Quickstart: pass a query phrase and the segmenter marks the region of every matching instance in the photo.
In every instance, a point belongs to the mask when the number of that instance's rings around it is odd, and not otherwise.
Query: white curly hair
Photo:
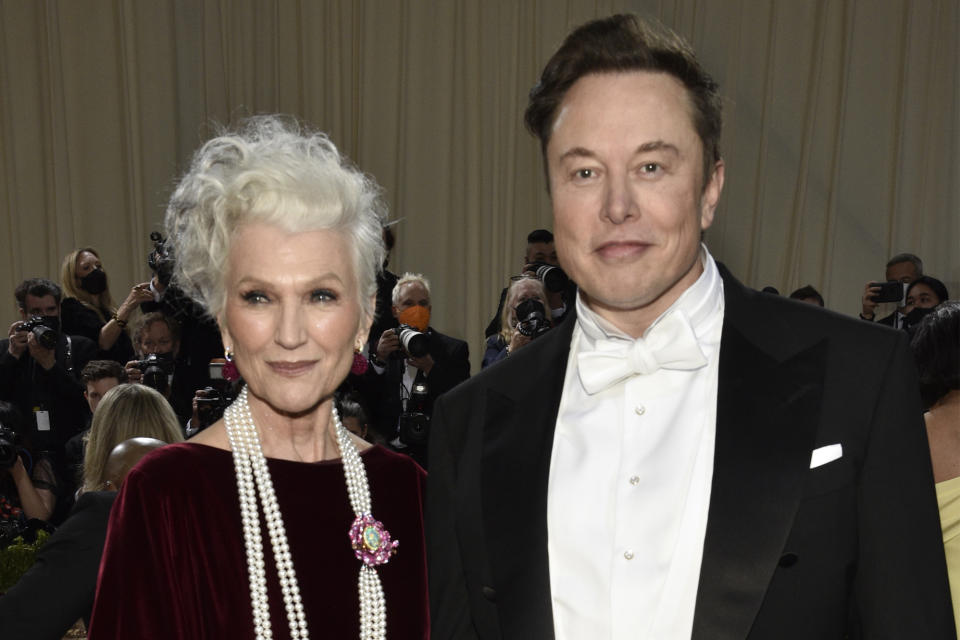
[[[216,318],[221,312],[226,301],[225,275],[232,239],[242,225],[255,222],[273,224],[290,233],[328,229],[342,233],[350,247],[363,313],[372,318],[377,275],[386,256],[381,233],[386,211],[378,184],[348,162],[324,133],[307,130],[291,117],[268,115],[248,118],[234,131],[223,130],[195,153],[191,166],[174,191],[165,214],[165,230],[175,258],[174,282]]]

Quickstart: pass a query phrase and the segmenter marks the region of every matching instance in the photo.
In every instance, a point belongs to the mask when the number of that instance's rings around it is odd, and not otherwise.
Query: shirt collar
[[[644,339],[655,329],[662,318],[675,309],[680,309],[688,319],[698,339],[702,337],[712,324],[711,320],[723,310],[723,291],[722,280],[714,260],[705,245],[701,243],[700,258],[703,271],[697,280],[666,310],[651,324],[639,339]],[[575,301],[578,326],[590,341],[605,339],[636,341],[634,339],[592,310],[585,302],[579,289]]]

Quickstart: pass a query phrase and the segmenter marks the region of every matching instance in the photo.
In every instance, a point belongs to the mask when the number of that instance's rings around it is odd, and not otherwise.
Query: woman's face
[[[241,227],[235,235],[228,259],[225,306],[219,318],[224,345],[233,350],[237,367],[254,398],[265,403],[275,411],[292,414],[306,413],[329,398],[351,369],[354,349],[368,333],[370,322],[363,314],[347,240],[338,232],[326,230],[290,234],[272,225],[253,223]]]
[[[78,256],[76,262],[76,275],[78,286],[80,280],[96,268],[103,268],[100,259],[94,254],[88,251],[82,251]]]
[[[931,287],[922,283],[912,285],[906,299],[906,304],[905,308],[908,312],[914,308],[932,308],[937,306],[941,301]]]

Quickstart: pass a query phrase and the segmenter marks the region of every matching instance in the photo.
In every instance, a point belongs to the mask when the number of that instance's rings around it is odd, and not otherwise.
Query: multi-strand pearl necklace
[[[233,453],[243,526],[256,640],[268,640],[272,637],[263,547],[257,501],[258,490],[268,530],[292,640],[305,640],[309,637],[297,580],[282,519],[256,427],[249,407],[247,390],[245,386],[237,399],[224,413],[225,426]],[[375,567],[388,561],[398,544],[371,514],[371,500],[365,469],[355,445],[333,407],[332,417],[343,466],[350,503],[356,517],[349,531],[350,540],[356,556],[361,562],[359,578],[360,638],[364,640],[380,640],[386,638],[386,610],[384,594]]]

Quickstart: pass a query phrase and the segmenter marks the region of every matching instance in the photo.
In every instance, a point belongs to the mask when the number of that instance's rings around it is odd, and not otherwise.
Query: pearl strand
[[[257,430],[249,408],[247,389],[243,388],[236,401],[223,414],[234,459],[244,532],[256,640],[270,640],[272,635],[266,586],[265,566],[256,495],[258,489],[269,533],[292,640],[307,640],[309,634],[284,526]],[[371,515],[371,500],[365,468],[354,443],[334,407],[332,412],[337,442],[341,454],[349,500],[356,516]],[[386,638],[386,610],[385,599],[379,577],[374,567],[361,564],[358,585],[360,612],[360,639],[365,640],[382,640]]]

